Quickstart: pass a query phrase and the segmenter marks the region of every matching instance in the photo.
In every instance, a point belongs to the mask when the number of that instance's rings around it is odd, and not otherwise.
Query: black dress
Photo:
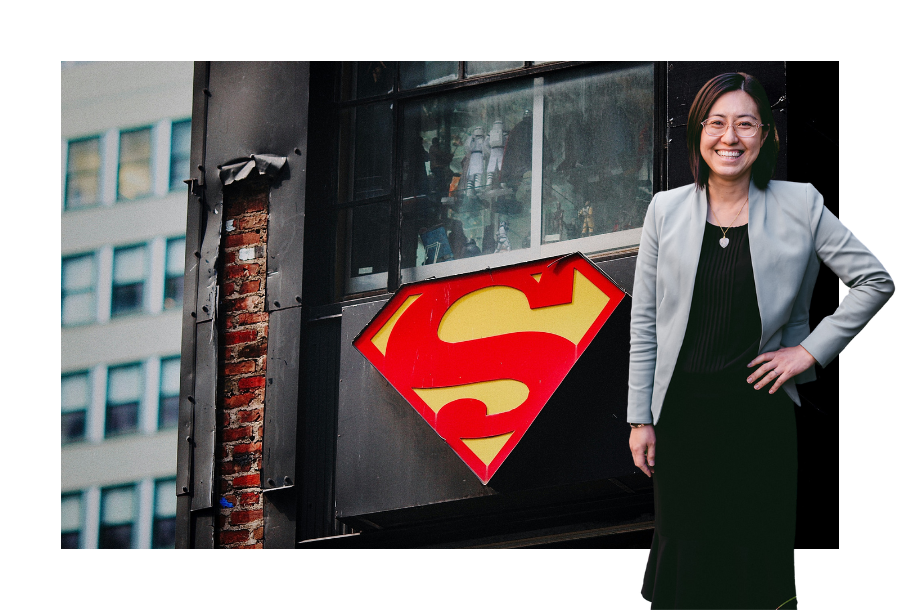
[[[768,387],[755,391],[745,380],[753,370],[745,366],[758,354],[761,326],[746,225],[728,230],[729,246],[720,248],[721,229],[706,223],[686,335],[655,431],[657,442],[653,480],[655,499],[655,530],[641,593],[654,609],[697,608],[796,608],[793,555],[796,511],[797,442],[793,403],[782,390],[770,396]]]

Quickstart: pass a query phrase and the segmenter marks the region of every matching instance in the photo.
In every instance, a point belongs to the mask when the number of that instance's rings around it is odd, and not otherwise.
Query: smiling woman
[[[879,261],[824,207],[823,198],[812,185],[771,180],[780,143],[767,96],[756,78],[743,73],[729,73],[710,79],[697,95],[688,116],[687,141],[694,184],[657,194],[649,205],[636,266],[632,306],[628,420],[633,425],[629,444],[635,465],[653,479],[656,514],[654,535],[641,593],[656,608],[797,608],[793,556],[795,535],[797,480],[797,435],[792,402],[800,404],[796,384],[816,379],[812,364],[828,365],[893,293],[893,282]],[[850,297],[810,332],[809,310],[820,259],[850,287]]]

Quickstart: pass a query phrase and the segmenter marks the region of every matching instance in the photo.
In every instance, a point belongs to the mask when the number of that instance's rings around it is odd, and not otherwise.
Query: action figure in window
[[[586,202],[584,206],[579,210],[578,215],[583,222],[581,230],[581,237],[593,236],[594,232],[594,212],[593,208],[590,204],[590,202]]]

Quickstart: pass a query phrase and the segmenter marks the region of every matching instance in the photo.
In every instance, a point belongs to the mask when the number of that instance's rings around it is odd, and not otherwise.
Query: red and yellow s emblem
[[[567,374],[625,295],[580,253],[562,257],[403,286],[353,342],[355,346],[486,484],[510,453]]]

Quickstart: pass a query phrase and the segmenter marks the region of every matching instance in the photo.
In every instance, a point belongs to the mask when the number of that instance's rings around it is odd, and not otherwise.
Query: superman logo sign
[[[625,295],[581,254],[543,260],[459,276],[404,285],[354,340],[355,347],[438,433],[485,485],[518,443],[546,403]]]

